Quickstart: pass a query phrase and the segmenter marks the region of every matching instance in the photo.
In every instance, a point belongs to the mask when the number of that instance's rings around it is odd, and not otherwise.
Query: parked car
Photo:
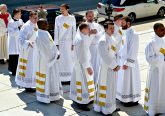
[[[42,5],[44,9],[46,9],[48,14],[47,16],[47,20],[49,25],[49,29],[48,30],[54,39],[54,30],[55,18],[59,15],[61,14],[59,6],[50,4],[45,4],[43,5]],[[32,5],[28,6],[22,6],[17,8],[22,10],[22,17],[21,17],[24,22],[28,21],[29,17],[30,10],[31,11],[37,11],[39,9],[40,5]],[[74,13],[71,15],[74,15],[76,20],[76,23],[77,27],[83,20],[84,22],[84,16]]]
[[[102,1],[98,3],[97,8],[98,13],[98,17],[110,18],[116,16],[114,15],[122,14],[124,16],[129,16],[133,22],[137,19],[151,16],[158,15],[160,17],[164,17],[165,13],[165,1],[161,0],[115,0],[120,2],[115,2],[115,3],[111,0],[102,0]]]

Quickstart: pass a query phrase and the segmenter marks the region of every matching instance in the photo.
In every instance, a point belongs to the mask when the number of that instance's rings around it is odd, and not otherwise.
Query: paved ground
[[[91,111],[89,112],[85,112],[77,108],[68,97],[69,93],[69,85],[63,85],[64,94],[60,100],[56,102],[52,102],[51,104],[46,104],[40,103],[36,100],[35,93],[28,93],[23,90],[25,89],[19,89],[15,83],[14,78],[14,77],[9,74],[7,70],[7,64],[5,65],[0,65],[0,116],[64,116],[62,115],[71,116],[78,116],[76,115],[85,116],[101,116],[102,114],[94,112],[92,108],[92,105],[90,105]],[[117,101],[117,106],[121,108],[121,111],[117,113],[114,113],[114,116],[147,116],[142,107],[144,102],[143,100],[146,77],[147,73],[148,65],[145,59],[144,53],[144,49],[146,45],[146,44],[149,40],[151,35],[153,35],[152,28],[153,23],[157,22],[156,21],[164,23],[164,20],[157,19],[153,18],[152,20],[144,21],[140,21],[134,24],[133,28],[138,31],[140,38],[140,45],[139,49],[138,58],[140,66],[141,76],[142,100],[141,100],[139,105],[135,107],[128,108],[124,107],[118,102]]]

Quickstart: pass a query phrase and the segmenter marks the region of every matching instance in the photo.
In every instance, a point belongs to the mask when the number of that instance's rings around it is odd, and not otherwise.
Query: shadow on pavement
[[[49,104],[42,103],[37,101],[36,98],[37,97],[33,95],[28,92],[22,91],[24,92],[16,94],[18,95],[18,97],[27,105],[22,109],[28,111],[32,111],[38,114],[41,114],[45,116],[62,116],[66,113],[66,109],[62,107],[59,104],[58,106],[58,102],[59,102],[63,103],[64,101],[65,100],[61,99],[58,101],[52,102]],[[32,99],[31,97],[32,100],[28,101],[30,100],[25,97],[24,96],[23,94],[27,94],[31,95]]]
[[[0,74],[5,75],[1,78],[7,78],[5,79],[4,79],[5,81],[8,77],[9,79],[8,80],[11,82],[9,83],[6,81],[7,82],[3,84],[8,84],[6,85],[10,86],[14,88],[18,87],[15,82],[15,76],[11,75],[8,70],[8,63],[4,63],[6,64],[0,64]]]
[[[121,103],[121,102],[117,100],[116,102],[117,104],[117,108],[118,106],[121,110],[121,112],[123,112],[128,115],[131,116],[148,116],[146,112],[144,110],[142,104],[140,104],[136,106],[128,107],[124,107]],[[116,115],[115,114],[115,116],[116,116]],[[117,116],[118,116],[118,115],[117,114]]]

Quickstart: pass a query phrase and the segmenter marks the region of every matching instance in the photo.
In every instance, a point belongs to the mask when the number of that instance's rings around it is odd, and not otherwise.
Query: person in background
[[[38,16],[37,12],[33,11],[31,11],[29,15],[29,20],[22,26],[19,37],[20,45],[20,51],[19,58],[16,75],[15,80],[17,85],[18,85],[25,88],[27,92],[28,91],[31,92],[35,92],[36,84],[36,76],[35,71],[36,67],[36,63],[35,59],[37,58],[36,49],[36,43],[35,45],[37,30],[38,32],[37,20],[38,22]],[[43,75],[38,75],[41,76]]]
[[[74,16],[69,14],[68,12],[69,10],[69,5],[67,4],[63,4],[60,6],[60,10],[62,14],[56,17],[55,21],[54,36],[54,40],[56,45],[59,50],[60,54],[59,65],[59,72],[60,78],[62,82],[69,82],[71,80],[71,76],[72,74],[74,61],[73,57],[74,53],[74,48],[73,39],[75,38],[76,30],[76,21]]]
[[[19,38],[20,30],[24,23],[23,22],[21,18],[21,11],[20,9],[16,9],[14,10],[13,11],[13,18],[9,21],[8,26],[8,32],[9,48],[9,61],[8,70],[11,71],[13,76],[15,76],[18,62],[19,52]]]
[[[114,17],[114,32],[113,36],[115,37],[115,40],[117,44],[117,46],[118,52],[120,50],[122,45],[124,44],[124,40],[122,40],[123,38],[122,39],[123,35],[122,29],[121,25],[122,27],[122,21],[123,15],[121,14],[117,15]]]
[[[151,116],[159,116],[164,113],[165,113],[165,75],[165,38],[164,40],[165,33],[165,29],[164,25],[160,23],[156,23],[153,27],[154,28],[155,36],[152,37],[150,41],[147,45],[145,49],[145,51],[146,59],[149,64],[148,77],[145,90],[145,95],[144,102],[145,100],[144,106],[144,110]]]
[[[93,40],[90,47],[91,55],[91,61],[94,72],[94,83],[97,83],[98,77],[98,72],[100,64],[100,57],[98,51],[98,44],[101,37],[105,32],[102,26],[99,24],[95,22],[94,21],[94,12],[92,11],[87,11],[86,14],[86,21],[88,24],[90,28],[90,32],[92,37],[93,35]]]
[[[38,10],[37,9],[38,15],[39,20],[41,18],[47,19],[47,15],[48,15],[46,8],[45,10],[44,8],[41,4]]]
[[[0,62],[1,64],[5,64],[5,61],[8,60],[9,55],[8,54],[8,45],[7,30],[8,23],[11,19],[11,16],[10,15],[7,11],[7,6],[5,4],[1,4],[0,7]]]

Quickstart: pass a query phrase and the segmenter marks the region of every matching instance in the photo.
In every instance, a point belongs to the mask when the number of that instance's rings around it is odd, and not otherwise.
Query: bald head
[[[7,12],[7,8],[6,4],[1,4],[0,6],[0,10],[2,14]]]
[[[94,18],[94,12],[92,11],[87,11],[86,14],[86,18],[87,22],[91,22],[89,23],[93,22]]]
[[[39,19],[39,21],[37,23],[39,29],[46,30],[48,29],[48,24],[47,20],[46,20],[42,18],[43,19]]]

